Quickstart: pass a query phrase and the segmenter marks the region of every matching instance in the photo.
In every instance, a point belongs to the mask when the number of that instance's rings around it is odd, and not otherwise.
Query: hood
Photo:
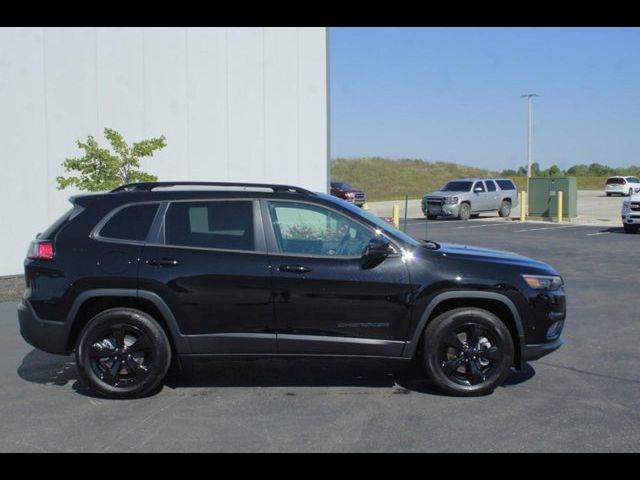
[[[546,263],[523,256],[517,254],[512,252],[502,251],[485,248],[454,244],[445,244],[440,245],[438,252],[457,259],[493,263],[498,263],[520,267],[535,270],[541,273],[553,275],[557,275],[554,269]]]
[[[454,196],[463,195],[469,193],[468,191],[436,191],[425,194],[423,198],[430,197],[443,197]]]

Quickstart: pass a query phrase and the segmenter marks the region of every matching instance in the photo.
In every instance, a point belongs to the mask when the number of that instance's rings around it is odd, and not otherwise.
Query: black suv
[[[156,182],[125,185],[110,192],[71,197],[73,208],[39,236],[30,247],[25,264],[27,290],[18,310],[21,333],[28,343],[46,352],[65,354],[75,351],[77,366],[83,380],[104,396],[137,398],[160,390],[173,356],[211,356],[228,357],[283,356],[382,357],[420,361],[435,385],[448,394],[469,396],[488,393],[501,384],[512,368],[556,350],[563,343],[560,337],[565,317],[565,296],[562,279],[551,266],[515,254],[415,240],[376,217],[341,199],[291,186],[235,183]]]

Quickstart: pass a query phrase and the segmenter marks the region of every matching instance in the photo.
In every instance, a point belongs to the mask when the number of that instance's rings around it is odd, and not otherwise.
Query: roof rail
[[[313,195],[313,192],[299,187],[287,185],[254,183],[228,182],[208,182],[186,181],[178,181],[174,182],[143,182],[126,184],[111,190],[111,193],[130,191],[137,192],[145,191],[149,192],[156,188],[162,187],[185,186],[202,186],[225,187],[260,188],[270,189],[274,192],[282,192],[297,193],[309,195]]]

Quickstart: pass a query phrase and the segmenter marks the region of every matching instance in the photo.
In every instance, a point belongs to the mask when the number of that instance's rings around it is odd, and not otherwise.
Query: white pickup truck
[[[631,195],[623,202],[621,216],[625,233],[637,233],[640,228],[640,192]]]

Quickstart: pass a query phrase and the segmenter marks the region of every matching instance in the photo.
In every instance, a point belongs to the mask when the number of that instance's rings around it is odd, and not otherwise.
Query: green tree
[[[561,175],[562,173],[561,169],[556,165],[553,165],[546,170],[545,169],[544,176],[551,177],[557,177]]]
[[[77,145],[84,153],[83,157],[67,158],[62,164],[67,172],[75,172],[79,174],[66,177],[61,176],[57,177],[58,189],[62,190],[70,186],[77,186],[80,190],[91,191],[103,191],[113,189],[120,185],[135,182],[156,181],[157,177],[139,170],[141,158],[153,156],[154,152],[167,146],[165,136],[138,141],[129,146],[116,130],[105,128],[104,135],[111,145],[112,151],[106,148],[101,147],[93,136],[89,135],[86,142],[76,141]]]

